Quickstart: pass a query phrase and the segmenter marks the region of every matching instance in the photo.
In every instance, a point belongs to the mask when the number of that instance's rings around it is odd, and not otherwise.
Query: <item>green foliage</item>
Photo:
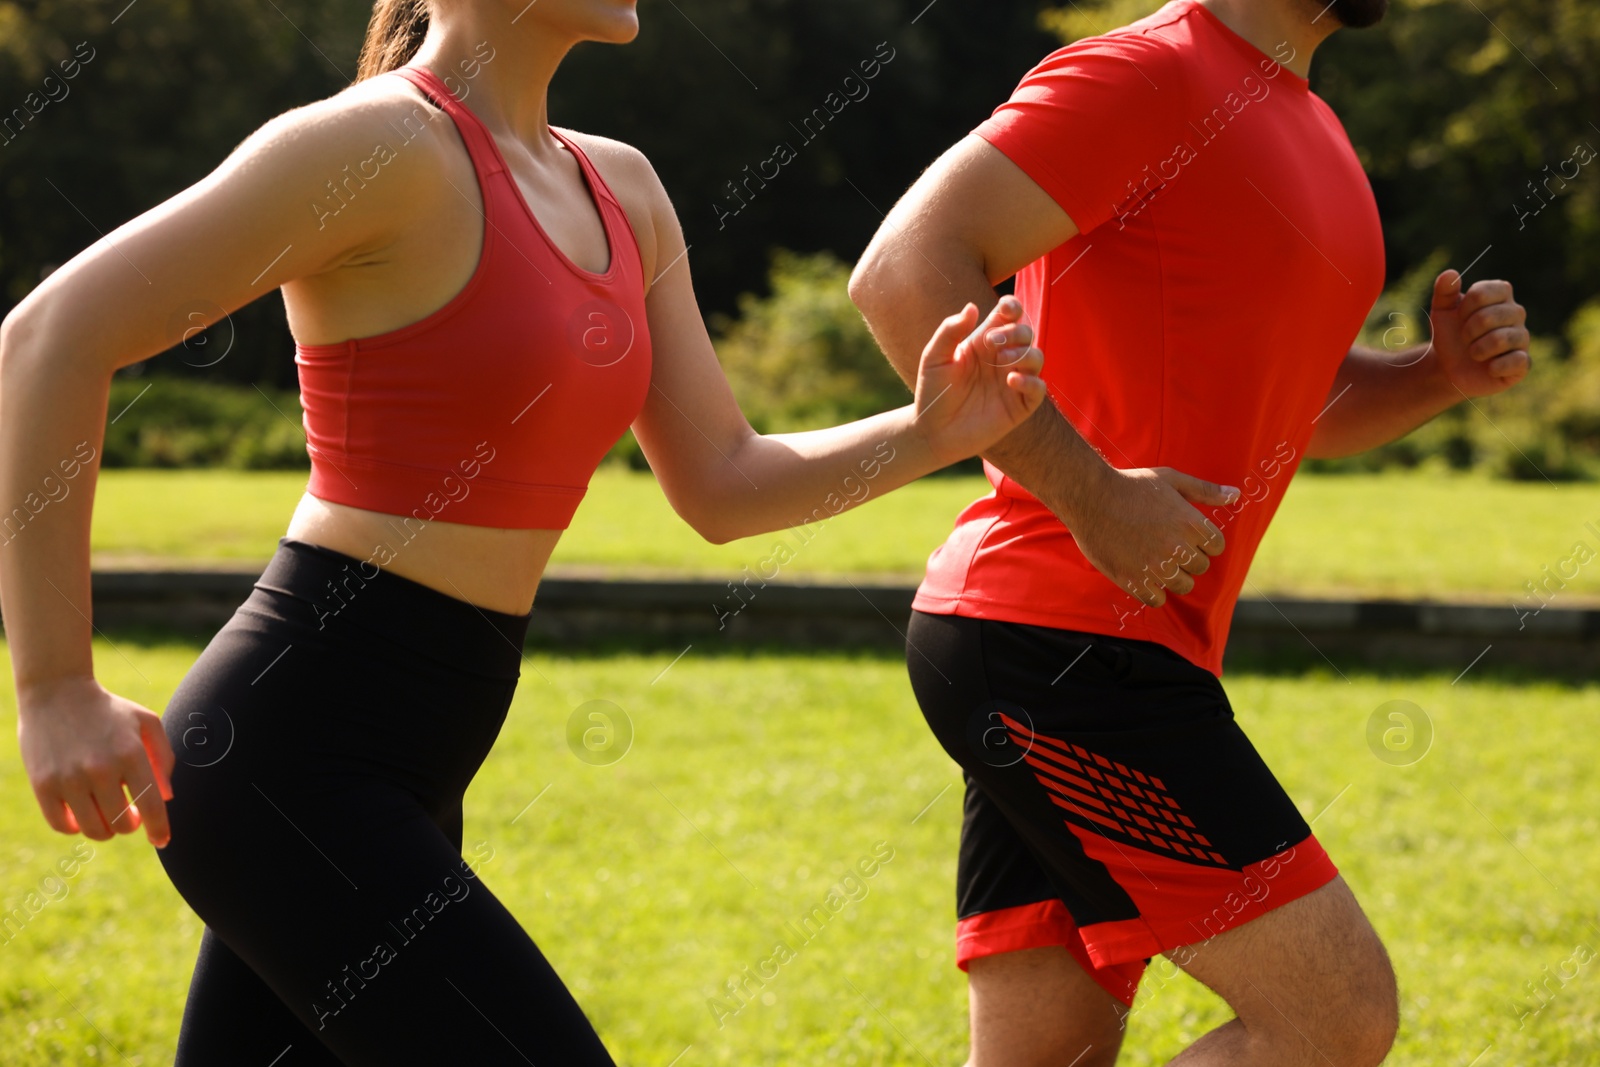
[[[885,359],[846,290],[851,268],[829,252],[805,255],[778,248],[772,253],[765,297],[748,291],[738,298],[738,316],[714,313],[708,318],[717,354],[743,412],[758,432],[780,432],[816,428],[861,418],[908,403],[912,394]],[[607,461],[638,470],[649,468],[631,432],[608,453]]]
[[[1081,3],[1074,1],[1068,7],[1047,9],[1041,13],[1040,24],[1067,42],[1102,34],[1151,14],[1163,5],[1164,0],[1087,0]]]
[[[911,394],[884,357],[846,291],[850,269],[828,252],[804,256],[781,250],[774,254],[768,298],[746,293],[739,301],[740,318],[714,317],[712,326],[720,335],[716,350],[744,411],[758,431],[769,432],[811,428],[856,419],[908,403]]]
[[[112,380],[108,410],[102,465],[106,467],[218,467],[242,470],[297,469],[309,467],[297,393],[164,377],[150,378],[117,376]]]
[[[631,430],[628,430],[607,453],[602,463],[609,466],[618,466],[637,471],[645,471],[650,468]]]
[[[1306,469],[1319,472],[1373,471],[1394,466],[1475,469],[1512,480],[1557,481],[1600,477],[1600,303],[1599,299],[1580,309],[1571,319],[1565,340],[1535,336],[1530,348],[1535,370],[1518,386],[1497,396],[1464,402],[1397,441],[1351,458],[1309,461]],[[1429,332],[1425,307],[1443,255],[1434,255],[1384,293],[1363,331],[1359,342],[1393,353],[1426,340]]]
[[[114,228],[207,175],[243,138],[272,116],[335,92],[347,85],[371,5],[357,1],[279,0],[261,4],[222,0],[121,0],[41,0],[25,3],[0,0],[0,120],[12,120],[0,133],[0,313],[27,294],[50,268],[65,262]],[[293,385],[292,349],[281,304],[275,296],[235,312],[230,320],[237,339],[226,361],[203,373],[210,379]],[[197,376],[180,352],[157,358],[162,373]],[[87,57],[66,77],[61,62]]]
[[[936,155],[982,120],[1056,40],[1100,32],[1155,10],[1161,0],[1055,0],[992,0],[976,5],[927,4],[925,0],[684,0],[644,10],[640,38],[628,47],[577,48],[551,87],[554,120],[636,144],[652,159],[682,217],[702,301],[711,314],[740,308],[739,293],[767,293],[769,248],[847,257],[864,246],[890,202]],[[1379,27],[1337,33],[1317,52],[1312,84],[1340,115],[1371,177],[1384,220],[1391,289],[1376,320],[1378,336],[1397,326],[1424,266],[1476,264],[1475,276],[1512,279],[1540,341],[1534,375],[1512,394],[1452,413],[1363,463],[1478,465],[1510,474],[1562,478],[1590,469],[1598,450],[1594,358],[1577,352],[1596,327],[1573,316],[1600,293],[1600,159],[1568,178],[1577,144],[1600,145],[1600,0],[1397,0]],[[203,177],[265,119],[348,85],[369,8],[363,0],[288,0],[242,5],[230,0],[0,0],[0,120],[14,119],[0,139],[0,313],[89,242]],[[722,348],[753,418],[766,427],[809,425],[903,399],[879,356],[857,362],[851,315],[828,316],[826,299],[800,285],[746,332],[721,319]],[[276,298],[233,312],[230,355],[203,371],[173,352],[151,361],[156,373],[293,387],[292,342]],[[795,129],[884,42],[895,54],[815,138]],[[760,341],[796,336],[786,323],[825,322],[810,365],[775,352],[747,359]],[[783,142],[797,153],[769,182],[747,177]],[[199,455],[206,449],[175,430],[153,455]],[[60,67],[85,45],[95,56],[63,83]],[[643,467],[636,444],[625,438],[612,457]],[[723,219],[733,182],[746,206]]]
[[[937,154],[981,121],[1052,42],[1035,24],[1039,0],[986,0],[982,5],[935,4],[918,0],[677,0],[642,6],[640,37],[626,47],[582,45],[564,62],[549,94],[552,121],[635,144],[651,159],[683,221],[698,292],[707,311],[732,311],[739,294],[763,285],[769,247],[848,253],[864,247],[891,202]],[[254,129],[276,114],[339,91],[349,82],[371,4],[368,0],[239,2],[235,0],[0,0],[0,117],[38,91],[46,74],[82,41],[96,50],[61,101],[46,104],[11,143],[0,137],[0,314],[39,283],[43,269],[65,262],[104,233],[202,178]],[[280,303],[273,297],[233,313],[237,347],[208,377],[292,387],[292,345]],[[717,206],[784,141],[797,153],[777,177],[762,183],[737,216],[720,225]],[[810,137],[795,129],[831,96],[853,97]],[[170,353],[156,359],[162,373],[194,374]],[[861,64],[880,55],[893,56],[864,81]],[[983,62],[972,62],[972,41],[984,40]]]

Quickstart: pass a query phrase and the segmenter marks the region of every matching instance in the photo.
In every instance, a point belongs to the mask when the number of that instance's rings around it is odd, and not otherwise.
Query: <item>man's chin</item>
[[[1334,0],[1330,12],[1343,26],[1356,29],[1369,27],[1379,22],[1388,11],[1388,0]]]

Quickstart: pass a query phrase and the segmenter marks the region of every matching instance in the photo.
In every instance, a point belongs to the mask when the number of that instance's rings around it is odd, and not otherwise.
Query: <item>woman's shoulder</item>
[[[303,137],[317,137],[335,140],[390,142],[415,138],[418,130],[450,124],[447,114],[410,82],[402,77],[376,76],[359,81],[331,95],[285,111],[267,122],[261,129],[298,133]]]
[[[595,134],[558,127],[559,132],[575,143],[589,159],[611,190],[627,207],[631,198],[654,208],[666,196],[664,188],[650,161],[638,148],[621,141]]]
[[[388,174],[423,179],[440,174],[439,162],[446,157],[451,123],[446,114],[401,77],[376,77],[360,81],[332,95],[292,108],[263,123],[239,146],[302,158],[307,165],[334,166],[335,173],[324,177],[340,177],[345,162],[358,169],[376,155]]]
[[[654,263],[657,234],[664,220],[675,217],[670,199],[659,177],[643,152],[627,143],[603,136],[561,127],[558,131],[577,145],[588,158],[627,214],[640,244],[640,250],[647,266]]]

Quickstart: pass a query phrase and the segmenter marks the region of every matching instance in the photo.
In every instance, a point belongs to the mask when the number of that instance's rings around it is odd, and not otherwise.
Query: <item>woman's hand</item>
[[[1020,322],[1023,307],[1014,296],[1006,296],[999,301],[979,330],[974,330],[978,317],[977,306],[969,303],[962,311],[945,319],[922,353],[915,392],[915,423],[941,467],[979,453],[1027,419],[1046,398],[1046,385],[1039,376],[1044,354],[1032,345],[1032,328]]]
[[[170,776],[175,760],[159,716],[138,704],[108,692],[93,677],[74,677],[49,683],[19,695],[19,739],[24,765],[46,821],[59,833],[81,833],[93,840],[109,840],[114,834],[131,833],[143,823],[150,843],[163,848],[171,838],[164,801],[172,799]]]

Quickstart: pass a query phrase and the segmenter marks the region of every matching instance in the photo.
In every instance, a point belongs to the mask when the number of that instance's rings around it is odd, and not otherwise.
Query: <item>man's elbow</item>
[[[848,282],[847,291],[851,300],[859,310],[866,312],[865,303],[871,299],[872,291],[871,270],[868,266],[865,257],[853,269]]]
[[[875,242],[862,256],[853,269],[847,287],[849,297],[861,313],[870,322],[877,310],[891,301],[897,288],[895,272],[889,269]]]

